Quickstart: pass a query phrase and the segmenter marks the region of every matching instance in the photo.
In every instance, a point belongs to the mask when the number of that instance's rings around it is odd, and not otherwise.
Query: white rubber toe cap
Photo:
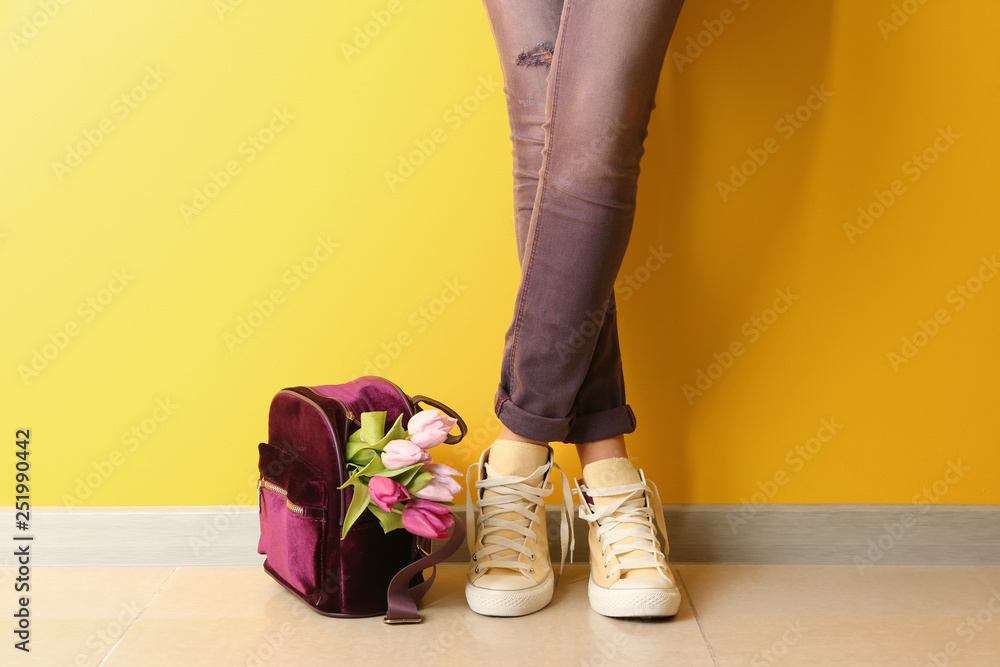
[[[643,589],[666,590],[676,589],[676,585],[665,577],[631,577],[627,578],[621,578],[610,586],[611,590],[632,590]]]
[[[487,574],[475,580],[474,586],[485,589],[501,591],[506,591],[525,590],[537,586],[537,582],[525,576],[517,574],[510,575],[504,574]]]
[[[675,615],[679,609],[681,598],[680,591],[675,587],[662,588],[657,586],[638,588],[602,588],[591,578],[588,585],[588,595],[592,609],[605,616],[620,618],[661,617]]]
[[[467,582],[465,589],[467,602],[474,612],[489,616],[520,616],[532,613],[541,609],[548,605],[553,596],[553,579],[550,573],[541,583],[531,585],[529,588],[507,589],[487,588],[480,585],[484,580],[517,578],[532,584],[531,580],[518,575],[488,575],[479,579],[475,583]]]

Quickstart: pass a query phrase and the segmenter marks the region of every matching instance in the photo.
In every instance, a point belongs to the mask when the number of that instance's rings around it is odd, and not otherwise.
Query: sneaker
[[[490,616],[521,616],[543,609],[552,599],[554,583],[549,551],[544,498],[552,494],[554,487],[549,480],[553,467],[563,473],[554,463],[552,448],[513,440],[498,439],[482,455],[478,464],[472,464],[467,473],[467,519],[470,560],[465,591],[469,607],[477,613]],[[564,563],[567,549],[572,550],[572,498],[567,479],[563,474],[564,514],[561,518],[562,558]],[[469,474],[478,467],[475,483],[476,501],[472,502]]]
[[[583,468],[583,483],[577,483],[577,492],[581,498],[580,517],[589,523],[589,543],[591,574],[588,586],[588,595],[592,609],[607,617],[651,617],[672,616],[678,611],[681,595],[666,557],[669,549],[658,491],[627,458],[612,458],[591,463]],[[654,515],[663,536],[663,550],[657,538]]]

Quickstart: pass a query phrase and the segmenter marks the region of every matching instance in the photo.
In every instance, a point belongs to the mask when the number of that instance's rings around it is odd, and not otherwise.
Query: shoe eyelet
[[[604,566],[606,568],[610,567],[610,562],[605,561]]]
[[[472,559],[473,561],[477,561],[478,559],[476,554],[473,554]]]
[[[529,568],[528,572],[532,574],[536,571],[532,568]]]
[[[480,573],[480,567],[478,566],[476,566],[474,570],[476,574],[477,573]]]
[[[606,575],[606,579],[611,579],[611,574],[609,573],[607,574]]]
[[[536,560],[535,559],[535,555],[536,554],[532,553],[529,559],[532,561]]]

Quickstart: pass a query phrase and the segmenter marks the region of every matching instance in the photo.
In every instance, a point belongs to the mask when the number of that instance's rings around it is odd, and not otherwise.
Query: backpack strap
[[[436,575],[436,565],[442,562],[457,551],[465,539],[466,528],[462,521],[452,512],[454,522],[451,536],[448,541],[437,550],[430,553],[402,569],[391,580],[387,593],[387,613],[383,620],[386,624],[421,623],[422,619],[417,610],[416,601],[420,599],[430,587]],[[427,568],[435,568],[430,577],[420,584],[409,588],[409,583],[415,575]]]
[[[452,417],[456,419],[460,432],[458,435],[448,434],[445,444],[454,444],[459,442],[467,433],[467,427],[460,415],[452,409],[439,401],[423,395],[416,395],[409,399],[412,411],[414,414],[420,410],[418,404],[422,402],[431,405]]]

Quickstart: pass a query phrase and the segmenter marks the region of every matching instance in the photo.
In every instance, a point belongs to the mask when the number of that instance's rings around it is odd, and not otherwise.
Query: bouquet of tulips
[[[340,488],[353,485],[353,498],[346,514],[341,540],[366,509],[378,519],[385,533],[401,527],[413,534],[435,540],[448,539],[447,529],[454,523],[448,506],[462,487],[451,477],[462,474],[448,466],[431,462],[429,450],[443,442],[457,421],[434,408],[418,412],[410,418],[406,430],[401,426],[402,416],[385,432],[386,411],[361,412],[361,427],[347,439],[345,455],[349,478]]]

